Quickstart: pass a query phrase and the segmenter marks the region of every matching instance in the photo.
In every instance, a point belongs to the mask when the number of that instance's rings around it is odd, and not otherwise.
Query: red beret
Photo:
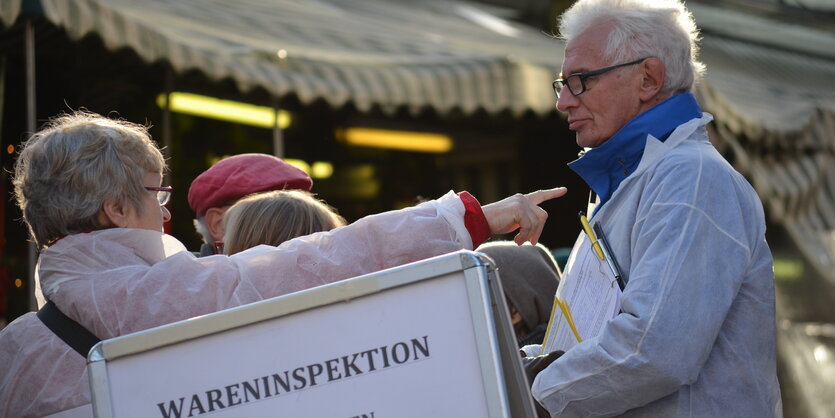
[[[249,194],[257,192],[286,189],[311,191],[313,180],[303,171],[273,156],[265,154],[241,154],[221,160],[195,178],[189,189],[188,196],[188,202],[199,218],[204,216],[209,208],[218,207],[232,203]]]

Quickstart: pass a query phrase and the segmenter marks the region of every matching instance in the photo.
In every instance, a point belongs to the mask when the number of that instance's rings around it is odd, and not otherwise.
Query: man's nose
[[[566,112],[569,108],[577,106],[579,102],[576,96],[575,97],[567,87],[561,91],[556,104],[556,107],[558,111]]]

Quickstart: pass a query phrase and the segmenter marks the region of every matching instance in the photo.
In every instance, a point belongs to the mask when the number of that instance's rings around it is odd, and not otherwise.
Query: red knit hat
[[[252,193],[282,189],[310,191],[313,183],[311,178],[303,171],[273,156],[265,154],[241,154],[221,160],[195,178],[189,189],[188,196],[188,202],[199,218],[204,216],[209,208],[222,206],[233,203],[243,197]]]

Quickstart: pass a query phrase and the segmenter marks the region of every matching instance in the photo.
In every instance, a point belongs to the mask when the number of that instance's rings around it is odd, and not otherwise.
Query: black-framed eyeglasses
[[[145,186],[144,188],[149,191],[155,191],[157,199],[160,205],[166,205],[170,199],[173,188],[172,186],[154,187],[149,187]]]
[[[638,64],[651,57],[647,57],[641,59],[621,64],[611,66],[591,71],[571,74],[564,78],[561,78],[553,81],[552,85],[557,98],[559,99],[563,86],[567,86],[572,95],[578,96],[586,91],[586,82],[589,77],[597,76],[618,68],[634,65]]]

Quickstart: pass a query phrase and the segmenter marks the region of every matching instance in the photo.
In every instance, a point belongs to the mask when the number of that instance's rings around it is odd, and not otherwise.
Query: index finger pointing
[[[531,201],[533,204],[538,205],[543,202],[552,199],[562,196],[567,193],[567,188],[563,187],[557,187],[557,188],[542,190],[535,191],[524,195],[527,199]]]

